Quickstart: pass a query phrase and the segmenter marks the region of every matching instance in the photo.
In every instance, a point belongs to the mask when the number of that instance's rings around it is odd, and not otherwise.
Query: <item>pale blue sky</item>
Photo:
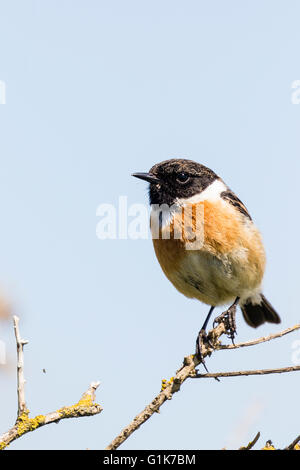
[[[153,164],[171,157],[187,157],[213,168],[242,199],[263,233],[268,259],[264,292],[282,316],[282,325],[267,325],[253,331],[238,317],[238,342],[278,331],[299,322],[298,298],[299,282],[299,149],[300,106],[291,104],[291,83],[300,78],[299,47],[299,1],[270,1],[135,0],[55,0],[0,1],[0,79],[6,81],[6,105],[0,105],[1,150],[0,163],[0,208],[1,212],[0,281],[13,298],[16,313],[21,317],[21,334],[31,342],[26,348],[26,394],[31,414],[44,413],[75,402],[93,379],[102,381],[96,398],[105,408],[101,415],[45,427],[13,443],[11,449],[103,449],[160,390],[161,379],[173,376],[184,356],[193,352],[195,339],[208,308],[179,294],[165,278],[155,258],[151,240],[123,240],[99,241],[96,236],[96,209],[100,203],[117,203],[119,195],[127,195],[129,203],[144,203],[147,199],[146,184],[129,176],[133,171],[147,171]],[[179,393],[125,443],[121,449],[201,449],[243,445],[261,430],[261,445],[269,438],[282,447],[299,435],[299,377],[295,374],[186,382]],[[298,333],[273,342],[244,350],[218,352],[206,362],[211,371],[277,367],[292,365],[293,342],[300,338]],[[1,374],[0,434],[14,423],[16,411],[15,370]],[[12,327],[5,326],[0,332],[12,360],[15,352]]]

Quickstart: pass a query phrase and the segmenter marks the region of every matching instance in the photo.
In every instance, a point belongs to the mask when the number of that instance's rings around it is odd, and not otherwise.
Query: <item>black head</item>
[[[214,181],[219,178],[214,172],[205,166],[193,161],[185,159],[170,159],[157,164],[152,167],[148,173],[134,173],[132,176],[148,181],[150,184],[149,192],[150,204],[165,204],[172,205],[176,199],[189,198],[201,192],[205,189]]]

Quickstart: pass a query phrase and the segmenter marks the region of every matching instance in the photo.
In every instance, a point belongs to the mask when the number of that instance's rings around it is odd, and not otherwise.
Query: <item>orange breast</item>
[[[202,235],[197,232],[197,239],[203,241],[196,251],[199,255],[199,263],[203,258],[206,264],[208,259],[216,260],[219,264],[224,262],[232,276],[239,276],[243,285],[249,284],[249,289],[260,284],[263,275],[265,264],[265,255],[260,233],[252,222],[245,218],[232,206],[222,200],[216,201],[204,201],[196,204],[202,204],[202,211],[195,210],[196,203],[189,207],[189,214],[193,214],[191,221],[193,227],[203,231]],[[153,239],[154,249],[159,262],[165,274],[178,290],[185,293],[185,289],[180,279],[186,277],[185,272],[189,264],[188,260],[195,257],[195,251],[186,249],[187,245],[184,227],[184,213],[176,212],[170,225],[165,227],[160,231],[158,239]],[[195,213],[202,214],[202,223],[196,223]],[[213,272],[207,274],[213,283],[216,277]],[[237,279],[233,279],[235,288],[238,284]],[[179,233],[183,234],[180,239],[176,239]],[[230,284],[226,286],[226,290],[230,289]],[[206,274],[201,273],[202,279]],[[164,239],[169,235],[170,239]],[[187,277],[191,277],[190,271]],[[216,282],[220,283],[220,278]],[[222,287],[217,287],[221,291]]]

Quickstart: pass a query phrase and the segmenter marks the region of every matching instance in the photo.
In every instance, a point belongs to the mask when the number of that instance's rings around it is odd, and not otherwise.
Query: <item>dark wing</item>
[[[229,189],[225,191],[224,190],[221,194],[221,197],[229,202],[241,213],[251,220],[253,220],[252,219],[247,209],[240,199],[234,194],[234,192]]]

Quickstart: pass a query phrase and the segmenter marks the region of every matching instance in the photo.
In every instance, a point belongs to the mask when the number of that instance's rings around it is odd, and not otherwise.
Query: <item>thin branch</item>
[[[296,371],[300,371],[300,366],[288,366],[290,367],[280,368],[267,369],[255,370],[251,370],[239,371],[227,372],[211,373],[201,374],[197,373],[193,375],[191,375],[191,378],[210,378],[231,377],[242,376],[259,375],[263,375],[279,373],[283,373]]]
[[[294,450],[295,446],[300,442],[300,435],[295,439],[293,439],[295,440],[284,449],[285,450]]]
[[[195,355],[191,355],[184,358],[183,365],[177,372],[175,376],[168,382],[163,381],[162,390],[146,408],[134,418],[132,422],[122,430],[120,434],[106,447],[106,450],[115,450],[134,432],[154,414],[159,412],[160,407],[168,400],[172,399],[173,394],[179,391],[182,383],[192,375],[195,371],[195,369],[200,363],[199,359]],[[226,332],[224,324],[220,323],[217,327],[209,332],[209,336],[211,343],[215,346],[217,343],[220,336]],[[201,352],[203,357],[204,358],[212,353],[213,349],[207,344],[203,345]]]
[[[19,318],[14,316],[13,320],[17,347],[17,374],[18,396],[18,416],[15,425],[8,431],[0,436],[0,450],[5,449],[9,444],[23,435],[45,425],[52,423],[57,423],[62,419],[83,417],[84,416],[90,416],[98,414],[102,411],[102,407],[95,402],[95,392],[101,382],[92,382],[89,387],[76,404],[69,406],[63,407],[53,412],[43,415],[38,415],[33,418],[29,418],[29,411],[26,406],[24,387],[25,382],[24,375],[24,367],[23,346],[28,342],[21,339],[19,328]]]
[[[14,329],[15,333],[16,342],[17,350],[17,384],[18,406],[18,417],[27,410],[26,406],[25,395],[25,384],[26,382],[24,376],[24,358],[23,349],[24,345],[28,343],[28,341],[22,339],[20,335],[19,326],[19,319],[17,316],[13,316]]]
[[[222,345],[221,344],[215,348],[221,350],[226,349],[235,349],[243,347],[246,347],[259,344],[265,342],[278,338],[295,331],[299,329],[300,329],[300,324],[297,324],[292,327],[286,329],[278,333],[256,339],[251,341],[234,344]]]
[[[258,440],[260,436],[260,432],[258,432],[252,441],[249,442],[248,445],[243,447],[239,448],[239,450],[251,450],[254,446]]]
[[[106,450],[115,450],[134,432],[155,413],[159,413],[160,407],[168,400],[172,399],[174,393],[178,392],[181,386],[188,378],[197,376],[196,369],[200,362],[196,355],[191,355],[184,358],[183,365],[168,382],[163,381],[162,390],[143,411],[136,416],[130,424],[123,429],[120,433],[106,448]],[[211,355],[214,350],[222,349],[219,339],[226,331],[224,324],[220,323],[217,327],[211,330],[208,334],[209,341],[211,346],[207,343],[204,344],[201,349],[201,353],[203,358]],[[256,344],[274,339],[300,328],[300,324],[295,326],[277,334],[255,340],[255,342],[243,343],[234,347],[248,346],[249,345]],[[291,367],[289,371],[298,370],[298,368]],[[274,373],[274,369],[270,369],[267,373]],[[246,371],[249,375],[253,375],[253,371]],[[215,378],[222,376],[220,372]],[[204,376],[208,376],[210,374],[204,374]],[[239,373],[234,374],[243,375]],[[254,371],[257,373],[260,371]]]
[[[27,433],[35,430],[45,425],[52,423],[58,423],[60,420],[70,418],[77,418],[85,416],[90,416],[98,414],[102,411],[102,407],[98,404],[94,403],[95,395],[95,391],[101,382],[92,382],[88,389],[82,396],[80,400],[74,405],[61,408],[57,411],[51,412],[45,415],[39,415],[30,419],[27,412],[25,412],[18,417],[14,426],[7,432],[0,436],[0,450],[2,450],[8,446],[12,442]]]

